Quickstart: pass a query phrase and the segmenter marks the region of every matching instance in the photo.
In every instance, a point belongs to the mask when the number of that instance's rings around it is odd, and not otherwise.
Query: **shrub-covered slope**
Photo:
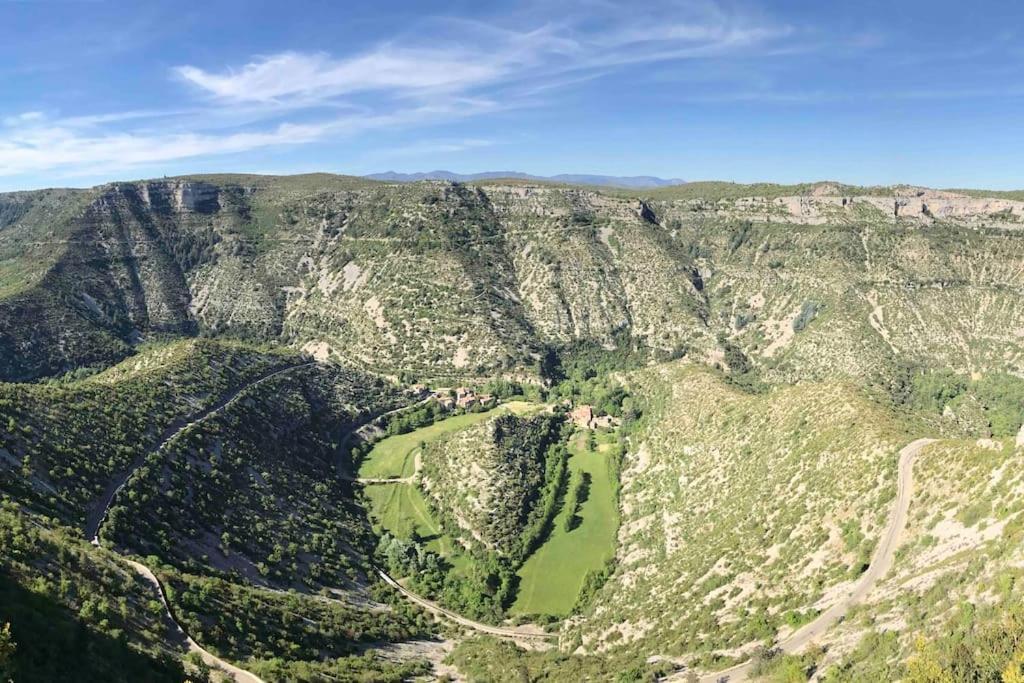
[[[466,543],[477,542],[500,554],[511,556],[520,562],[529,553],[550,518],[565,477],[565,452],[561,442],[561,419],[552,415],[529,417],[502,415],[462,430],[430,444],[424,449],[422,481],[434,507],[449,524],[461,529]]]
[[[0,480],[4,489],[44,509],[58,513],[70,523],[84,524],[86,515],[102,506],[105,489],[170,428],[213,406],[223,395],[265,373],[302,361],[296,355],[259,351],[238,344],[193,340],[153,346],[119,365],[84,379],[42,384],[0,384]]]
[[[472,377],[534,370],[546,348],[582,341],[607,346],[628,341],[659,354],[682,354],[743,370],[761,367],[771,379],[845,376],[897,384],[910,365],[950,365],[964,371],[1020,370],[1021,314],[1022,202],[903,188],[853,188],[826,184],[799,188],[707,187],[707,198],[668,190],[647,201],[580,188],[500,183],[465,185],[437,182],[390,185],[332,176],[211,176],[122,183],[77,193],[56,192],[1,196],[6,224],[0,232],[0,309],[12,324],[0,331],[0,377],[20,380],[123,357],[139,338],[157,334],[226,333],[301,346],[320,356],[416,378]],[[40,235],[61,245],[41,255],[29,247]],[[770,191],[767,195],[744,197],[736,193]]]
[[[175,630],[167,623],[150,585],[112,554],[87,543],[75,529],[55,525],[49,520],[36,516],[11,501],[3,500],[0,504],[0,624],[9,624],[15,650],[6,667],[0,661],[0,669],[14,681],[125,681],[144,680],[178,682],[186,676],[180,658],[183,648]]]
[[[932,444],[920,455],[914,467],[915,491],[903,545],[890,572],[860,608],[829,636],[830,648],[822,668],[835,668],[835,681],[854,681],[866,671],[888,670],[890,676],[907,675],[906,661],[913,656],[945,672],[953,681],[996,680],[1019,650],[1020,624],[1024,527],[1024,473],[1021,468],[1024,447],[1014,445],[1013,439],[979,439],[975,440],[951,439]],[[933,642],[921,647],[920,639]],[[881,642],[887,647],[871,647]]]
[[[630,378],[631,395],[644,398],[644,416],[631,437],[633,446],[622,470],[621,521],[615,570],[593,601],[593,608],[569,629],[569,636],[587,651],[626,650],[668,656],[695,653],[737,654],[816,615],[815,609],[826,607],[862,572],[884,525],[894,493],[895,454],[908,440],[898,421],[851,386],[831,383],[798,385],[757,396],[741,392],[707,372],[672,363],[641,371]]]
[[[420,661],[390,662],[362,651],[429,634],[432,628],[424,617],[378,584],[369,559],[375,544],[348,482],[339,476],[336,446],[347,430],[405,400],[388,382],[354,371],[317,365],[293,354],[271,353],[236,343],[188,341],[152,346],[116,366],[86,378],[40,384],[0,385],[4,413],[0,473],[3,484],[5,550],[0,569],[17,597],[29,590],[79,629],[81,644],[90,639],[155,677],[174,670],[184,650],[152,587],[107,549],[88,544],[82,530],[119,480],[131,473],[99,528],[103,544],[144,557],[166,588],[173,612],[192,637],[219,656],[284,680],[318,680],[327,675],[397,680],[423,668]],[[27,638],[36,622],[24,616],[21,596],[0,618],[16,622],[16,634]]]

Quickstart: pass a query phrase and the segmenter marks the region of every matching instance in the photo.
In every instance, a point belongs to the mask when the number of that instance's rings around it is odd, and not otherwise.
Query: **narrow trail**
[[[404,405],[379,414],[369,419],[357,427],[347,432],[340,442],[336,450],[337,455],[336,466],[339,472],[344,472],[347,468],[346,452],[345,448],[353,436],[363,436],[364,430],[377,426],[380,422],[393,415],[422,406],[433,400],[434,396],[429,396],[413,403]],[[342,478],[347,480],[368,483],[375,481],[393,483],[400,480],[381,480],[360,479],[349,474],[342,473]]]
[[[900,450],[898,464],[897,491],[887,527],[874,551],[869,566],[846,596],[812,621],[795,631],[775,646],[786,654],[794,654],[822,636],[833,626],[845,617],[849,610],[867,596],[876,584],[891,568],[895,553],[901,542],[906,525],[910,503],[913,495],[913,484],[912,471],[914,461],[924,447],[937,440],[929,438],[922,438],[912,442]],[[724,670],[703,675],[698,679],[700,683],[736,683],[747,680],[754,665],[752,660]],[[668,681],[683,680],[690,671],[680,671],[661,680]]]
[[[155,574],[144,565],[126,557],[121,558],[156,589],[158,593],[166,615],[187,644],[189,651],[197,653],[205,664],[214,670],[219,669],[234,677],[235,683],[265,683],[262,679],[251,673],[229,663],[201,647],[196,641],[192,639],[175,618],[172,611],[163,586]]]
[[[266,372],[249,382],[234,389],[224,396],[215,404],[199,413],[171,424],[160,436],[153,446],[146,450],[135,460],[130,468],[112,481],[108,487],[101,502],[88,515],[84,534],[94,546],[100,546],[100,530],[118,494],[150,454],[158,452],[182,433],[198,423],[226,409],[235,403],[245,391],[272,379],[304,367],[315,365],[315,362],[308,362]],[[196,652],[209,667],[229,673],[238,683],[265,683],[260,678],[220,658],[203,648],[191,637],[174,616],[163,585],[152,571],[143,564],[122,555],[122,559],[156,589],[166,614],[176,630],[184,637],[190,652]]]

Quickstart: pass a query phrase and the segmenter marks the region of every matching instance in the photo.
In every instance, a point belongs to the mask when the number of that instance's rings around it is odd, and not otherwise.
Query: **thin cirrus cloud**
[[[482,43],[474,49],[462,46],[446,48],[399,48],[388,43],[362,55],[338,59],[323,53],[286,52],[257,58],[240,68],[214,72],[191,65],[174,67],[174,74],[207,95],[222,100],[252,103],[282,103],[288,100],[309,104],[341,96],[373,92],[402,96],[430,96],[505,84],[528,78],[540,81],[576,72],[679,59],[713,57],[764,46],[791,35],[794,29],[785,25],[750,25],[732,16],[710,25],[683,22],[653,27],[631,26],[580,36],[548,26],[525,32],[502,30],[475,22],[464,22]]]
[[[307,144],[331,138],[339,138],[374,129],[402,127],[474,115],[494,105],[486,101],[460,100],[452,107],[441,105],[426,105],[375,115],[348,116],[310,123],[281,123],[263,130],[223,133],[96,132],[69,125],[70,120],[50,122],[36,119],[33,125],[17,127],[0,136],[0,177],[54,170],[61,176],[74,177],[80,173],[111,172],[157,163],[163,163],[192,158],[245,152],[274,146]]]
[[[499,65],[474,63],[470,57],[438,51],[392,50],[388,49],[346,60],[334,60],[324,53],[310,54],[291,52],[274,55],[246,64],[241,70],[218,74],[208,72],[193,66],[176,67],[175,74],[217,98],[246,102],[270,102],[288,97],[311,100],[368,91],[460,90],[497,78],[500,70]]]
[[[794,28],[723,11],[711,2],[685,16],[634,15],[617,11],[595,24],[592,10],[585,21],[570,17],[520,31],[470,20],[445,20],[436,25],[427,44],[420,38],[401,38],[353,55],[336,57],[322,52],[287,51],[251,59],[239,67],[211,69],[189,64],[172,68],[172,80],[190,86],[180,91],[178,106],[155,110],[141,106],[121,112],[87,113],[57,118],[35,111],[0,118],[0,177],[48,172],[69,177],[166,164],[173,161],[242,153],[267,148],[340,140],[369,130],[406,128],[443,123],[511,108],[549,105],[560,84],[585,82],[636,64],[771,52],[785,39],[792,43]],[[427,143],[403,149],[406,154],[454,152],[481,146],[480,141]],[[393,156],[402,147],[381,152]]]

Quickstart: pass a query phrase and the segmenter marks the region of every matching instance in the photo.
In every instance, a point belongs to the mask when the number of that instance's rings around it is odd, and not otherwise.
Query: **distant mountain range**
[[[613,176],[582,174],[562,174],[551,176],[540,176],[512,171],[500,171],[464,174],[441,170],[429,171],[431,172],[407,173],[388,172],[366,175],[371,179],[392,182],[412,182],[424,180],[446,180],[456,182],[461,182],[502,178],[511,178],[575,184],[636,188],[648,188],[684,184],[684,180],[676,178],[666,179],[650,176]]]

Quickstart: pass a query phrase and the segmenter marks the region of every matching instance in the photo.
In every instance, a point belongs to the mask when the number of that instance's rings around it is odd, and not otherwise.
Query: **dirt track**
[[[787,653],[796,653],[823,635],[846,615],[850,608],[862,600],[889,570],[906,525],[908,512],[913,493],[912,465],[922,448],[936,440],[924,438],[910,443],[900,451],[898,465],[897,494],[887,527],[876,548],[868,567],[849,593],[836,604],[777,644],[780,650]],[[99,545],[99,530],[116,496],[148,454],[158,451],[177,436],[195,424],[228,407],[247,389],[272,378],[312,363],[272,371],[233,391],[214,406],[184,423],[170,426],[157,443],[137,460],[137,464],[116,480],[116,485],[109,487],[102,506],[90,517],[86,527],[86,534],[93,544]],[[433,613],[469,629],[490,635],[536,645],[551,645],[558,635],[529,630],[493,626],[468,619],[408,590],[382,570],[378,570],[381,579],[408,599]],[[174,618],[163,588],[156,576],[145,566],[133,560],[122,558],[157,589],[168,616],[185,638],[190,650],[198,653],[209,666],[222,669],[243,683],[264,683],[261,679],[217,657],[204,649],[189,636]],[[747,662],[722,671],[706,674],[699,678],[700,683],[736,683],[747,679],[754,663]],[[415,476],[403,479],[357,480],[365,484],[411,482]],[[681,671],[662,680],[683,680],[689,672]]]
[[[378,569],[378,573],[382,580],[410,600],[433,613],[446,618],[460,625],[475,631],[508,639],[533,642],[548,642],[557,639],[557,634],[550,634],[537,631],[513,628],[496,627],[471,620],[448,610],[434,602],[421,597],[405,588],[394,579],[382,570]]]
[[[865,598],[880,578],[889,571],[906,525],[909,507],[913,494],[912,468],[914,460],[923,448],[936,439],[923,438],[914,441],[900,450],[898,463],[897,494],[890,516],[888,525],[873,554],[869,566],[846,596],[815,619],[797,630],[776,645],[784,653],[797,653],[809,644],[817,640],[846,615],[849,609]],[[753,666],[753,662],[748,662],[717,672],[706,674],[699,678],[700,683],[736,683],[747,679]],[[689,672],[682,671],[662,680],[683,680]]]
[[[315,363],[309,362],[268,372],[226,394],[213,406],[183,421],[176,422],[167,428],[155,444],[139,456],[128,470],[118,477],[109,485],[101,502],[88,516],[85,533],[93,545],[100,545],[99,532],[117,495],[123,488],[134,472],[144,463],[147,456],[164,448],[169,442],[194,425],[229,407],[247,390],[271,379]],[[156,589],[166,613],[175,628],[184,638],[191,652],[196,652],[208,666],[229,673],[238,683],[264,683],[260,678],[221,659],[203,648],[191,638],[174,616],[162,585],[149,568],[133,559],[121,558]]]
[[[85,537],[94,543],[98,543],[99,531],[109,512],[117,495],[127,483],[133,473],[139,469],[149,455],[163,449],[169,442],[194,425],[225,409],[235,402],[241,393],[275,377],[316,363],[310,362],[266,372],[248,383],[234,389],[224,396],[214,405],[199,413],[177,421],[168,426],[153,445],[138,456],[127,470],[111,481],[102,497],[88,514],[85,529]]]
[[[265,683],[262,679],[221,659],[203,648],[187,634],[174,617],[163,587],[157,577],[144,565],[136,561],[126,558],[121,558],[128,564],[141,576],[154,586],[159,595],[162,604],[168,617],[186,641],[190,652],[197,652],[204,663],[214,669],[219,669],[233,676],[237,683]]]

